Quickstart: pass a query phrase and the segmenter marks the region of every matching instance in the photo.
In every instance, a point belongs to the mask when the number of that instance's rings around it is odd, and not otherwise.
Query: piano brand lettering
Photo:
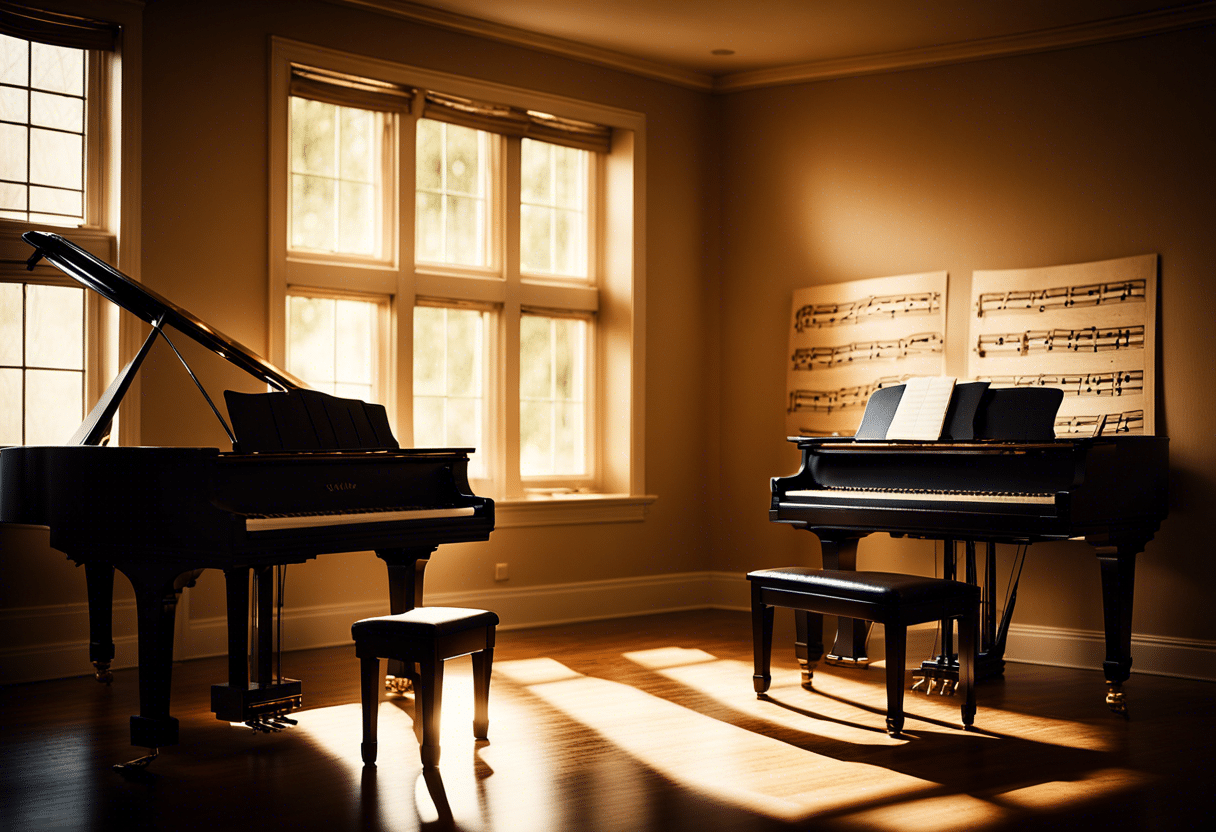
[[[357,486],[355,482],[345,481],[344,482],[326,483],[326,489],[331,492],[355,490]]]

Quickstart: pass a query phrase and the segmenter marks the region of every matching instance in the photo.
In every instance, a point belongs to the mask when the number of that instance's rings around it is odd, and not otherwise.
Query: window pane
[[[22,444],[22,418],[23,414],[22,401],[22,369],[0,367],[0,446]]]
[[[0,365],[20,366],[22,362],[22,340],[23,322],[22,311],[23,301],[22,297],[23,289],[21,283],[0,283]]]
[[[373,362],[376,307],[366,301],[338,300],[335,304],[335,326],[336,330],[335,359],[336,377],[344,383],[370,387],[373,380]]]
[[[30,97],[29,122],[35,125],[74,132],[80,134],[84,134],[84,111],[82,98],[33,92]]]
[[[30,160],[29,181],[33,183],[80,190],[83,186],[83,136],[34,128],[30,132]]]
[[[25,376],[25,444],[38,445],[62,445],[71,437],[83,419],[83,372],[47,370],[27,370]]]
[[[377,364],[381,302],[288,295],[287,369],[316,389],[339,396],[373,402],[381,397]]]
[[[422,262],[484,267],[488,261],[488,223],[487,216],[489,160],[489,134],[468,128],[424,119],[418,122],[416,164],[416,188],[417,198],[415,259]]]
[[[520,434],[520,463],[522,476],[556,476],[585,474],[587,470],[585,425],[586,351],[587,324],[584,320],[526,315],[521,317],[520,383],[521,387]]]
[[[38,43],[31,43],[31,87],[43,90],[79,96],[84,94],[84,50]]]
[[[83,370],[83,289],[56,286],[28,285],[26,289],[26,365],[30,367]]]
[[[588,273],[588,224],[590,218],[588,180],[591,153],[528,139],[524,139],[521,148],[521,270],[532,273],[586,277]]]
[[[294,174],[292,178],[292,247],[332,252],[336,247],[335,243],[336,237],[333,221],[336,211],[336,193],[335,184],[332,180],[313,176]]]
[[[0,82],[10,85],[0,88],[0,180],[9,180],[0,185],[0,217],[57,224],[78,224],[84,222],[85,108],[86,51],[35,43],[0,35]],[[49,189],[30,192],[30,184],[43,185]]]
[[[23,90],[6,87],[0,87],[0,120],[13,121],[28,123],[28,93]]]
[[[318,389],[327,390],[331,388],[335,377],[334,354],[333,346],[335,334],[334,319],[334,303],[331,299],[289,296],[288,370]]]
[[[290,247],[297,249],[342,254],[376,256],[380,250],[382,191],[385,182],[379,137],[385,125],[385,114],[292,97],[290,135],[291,187],[290,204]]]
[[[465,447],[482,448],[484,435],[484,353],[489,314],[481,310],[417,306],[414,315],[414,445],[418,447]],[[469,472],[474,477],[486,477],[485,459],[483,454],[471,457]]]
[[[28,86],[29,48],[29,42],[24,40],[0,34],[0,82],[21,86]]]

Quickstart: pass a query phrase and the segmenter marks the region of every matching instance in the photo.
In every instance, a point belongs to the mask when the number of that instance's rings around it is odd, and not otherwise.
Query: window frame
[[[135,279],[140,279],[140,178],[126,173],[138,170],[140,144],[142,11],[117,0],[34,0],[28,4],[32,8],[105,22],[121,28],[121,40],[113,51],[87,49],[84,223],[74,226],[0,218],[0,278],[6,282],[80,286],[44,261],[28,271],[24,265],[33,251],[20,235],[32,229],[61,234]],[[97,401],[123,361],[136,353],[143,339],[140,322],[87,289],[84,293],[85,356],[84,383],[86,413]],[[110,444],[138,445],[140,432],[139,407],[139,377],[134,379],[119,413]]]
[[[393,263],[358,266],[359,286],[392,296],[392,345],[385,401],[403,446],[412,445],[412,325],[415,303],[447,300],[494,306],[495,315],[518,318],[522,309],[587,312],[589,300],[597,318],[588,356],[594,383],[588,390],[588,435],[597,437],[587,460],[594,477],[583,494],[526,493],[518,470],[518,327],[496,326],[488,393],[501,406],[486,430],[491,482],[473,484],[476,491],[497,499],[499,526],[641,521],[650,500],[644,489],[644,385],[645,117],[638,113],[366,57],[272,37],[270,85],[270,358],[281,364],[286,347],[285,312],[289,286],[308,285],[322,289],[349,288],[350,267],[302,263],[287,254],[287,146],[289,127],[289,79],[292,64],[302,65],[545,112],[613,127],[613,150],[595,158],[604,187],[591,202],[601,221],[587,243],[600,278],[597,286],[560,278],[520,276],[518,211],[497,217],[503,238],[495,247],[506,255],[496,268],[472,271],[414,263],[414,204],[415,150],[412,128],[396,140],[395,177],[398,209]],[[506,194],[492,203],[496,212],[519,195],[519,154],[504,154]],[[607,414],[594,403],[609,400],[628,404]],[[416,96],[413,111],[397,115],[400,121],[418,118],[421,96]],[[514,435],[513,466],[502,450]],[[522,141],[518,137],[498,136],[500,144]],[[606,455],[604,447],[627,450]]]

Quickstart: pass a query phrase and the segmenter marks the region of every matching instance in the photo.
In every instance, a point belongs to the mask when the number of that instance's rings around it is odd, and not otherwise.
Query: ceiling
[[[1009,46],[1037,42],[1056,43],[1089,32],[1108,32],[1089,41],[1131,36],[1216,19],[1216,4],[1210,0],[421,0],[340,0],[425,22],[607,64],[695,86],[720,89],[739,86],[738,80],[788,79],[793,67],[853,66],[864,58],[890,64],[893,55],[907,60],[910,53],[947,56],[972,54],[986,45],[999,47],[994,54],[1034,50]]]

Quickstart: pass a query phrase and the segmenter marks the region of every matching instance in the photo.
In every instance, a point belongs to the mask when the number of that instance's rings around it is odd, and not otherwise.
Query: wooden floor
[[[500,633],[491,694],[490,741],[472,739],[471,666],[467,658],[450,662],[444,700],[441,766],[424,775],[411,726],[412,697],[388,697],[381,705],[379,766],[364,769],[359,758],[358,666],[350,647],[287,654],[284,674],[305,680],[305,705],[296,728],[266,736],[219,722],[209,712],[208,687],[226,672],[220,658],[181,663],[174,668],[174,712],[181,722],[181,745],[165,750],[143,777],[126,779],[109,768],[139,752],[127,745],[127,719],[136,709],[136,671],[119,671],[109,689],[86,677],[0,688],[0,829],[400,830],[901,830],[1090,828],[1174,830],[1215,809],[1213,684],[1137,675],[1129,684],[1130,721],[1108,713],[1100,673],[1010,664],[1003,679],[980,686],[977,732],[962,732],[954,698],[907,694],[907,737],[894,741],[884,733],[882,670],[818,670],[816,692],[801,690],[790,650],[777,646],[769,702],[752,693],[749,619],[740,612],[693,612]]]

